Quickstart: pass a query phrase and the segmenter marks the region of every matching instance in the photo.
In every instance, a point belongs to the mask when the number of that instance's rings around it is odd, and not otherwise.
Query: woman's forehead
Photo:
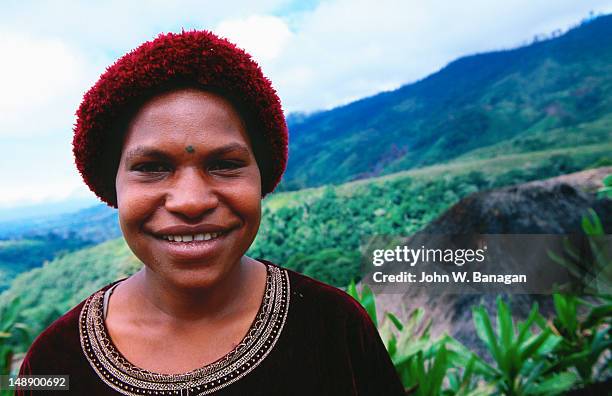
[[[224,122],[230,124],[244,124],[244,123],[238,111],[229,101],[218,94],[193,88],[187,88],[172,91],[157,95],[145,102],[136,112],[129,124],[130,127],[139,122],[156,122],[173,124],[198,121],[201,122]]]
[[[159,147],[167,146],[168,149],[185,151],[189,153],[194,153],[199,149],[213,149],[230,144],[241,144],[250,148],[250,141],[245,125],[238,112],[229,101],[214,93],[192,89],[187,89],[159,95],[145,103],[137,112],[129,124],[124,142],[123,151],[132,150],[137,147]]]

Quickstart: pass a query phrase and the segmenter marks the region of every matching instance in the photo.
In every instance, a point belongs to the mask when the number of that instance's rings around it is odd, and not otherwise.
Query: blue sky
[[[0,167],[2,174],[0,209],[42,202],[46,203],[72,198],[94,198],[81,181],[72,162],[71,144],[74,113],[84,93],[116,58],[159,33],[187,29],[210,29],[228,38],[252,53],[279,92],[285,112],[326,109],[421,79],[462,55],[514,47],[527,43],[537,34],[546,34],[558,29],[565,30],[590,14],[612,13],[612,1],[570,0],[513,0],[503,1],[465,0],[461,2],[436,0],[422,1],[362,1],[354,0],[302,1],[269,0],[249,1],[69,1],[3,1],[0,5]]]

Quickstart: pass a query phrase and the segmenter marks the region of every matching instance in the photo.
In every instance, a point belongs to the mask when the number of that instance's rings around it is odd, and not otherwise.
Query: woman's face
[[[193,89],[185,89],[164,94],[153,98],[140,109],[131,122],[126,133],[116,179],[117,200],[121,228],[126,241],[137,257],[160,278],[184,288],[209,286],[225,276],[238,263],[256,236],[261,216],[261,185],[260,174],[246,129],[238,113],[230,103],[218,95]]]

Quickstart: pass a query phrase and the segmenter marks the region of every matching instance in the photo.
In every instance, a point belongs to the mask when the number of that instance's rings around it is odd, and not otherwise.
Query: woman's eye
[[[145,163],[139,164],[133,167],[133,170],[140,172],[147,173],[160,173],[167,172],[171,169],[168,165],[161,163],[153,162],[149,162],[151,163]]]
[[[208,167],[209,171],[230,171],[235,170],[243,166],[241,162],[230,160],[220,160],[213,163]]]

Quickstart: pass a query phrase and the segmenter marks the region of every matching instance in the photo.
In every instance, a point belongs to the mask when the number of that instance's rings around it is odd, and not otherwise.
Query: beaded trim
[[[91,366],[102,381],[121,394],[134,396],[149,395],[207,395],[229,385],[245,376],[262,362],[273,348],[281,333],[288,314],[289,302],[289,277],[287,271],[278,267],[266,264],[267,272],[265,294],[257,316],[246,335],[234,349],[217,361],[186,373],[178,374],[167,374],[155,373],[135,366],[125,359],[112,342],[105,328],[103,314],[103,299],[104,291],[98,291],[87,299],[80,313],[79,326],[81,346],[84,353]]]

